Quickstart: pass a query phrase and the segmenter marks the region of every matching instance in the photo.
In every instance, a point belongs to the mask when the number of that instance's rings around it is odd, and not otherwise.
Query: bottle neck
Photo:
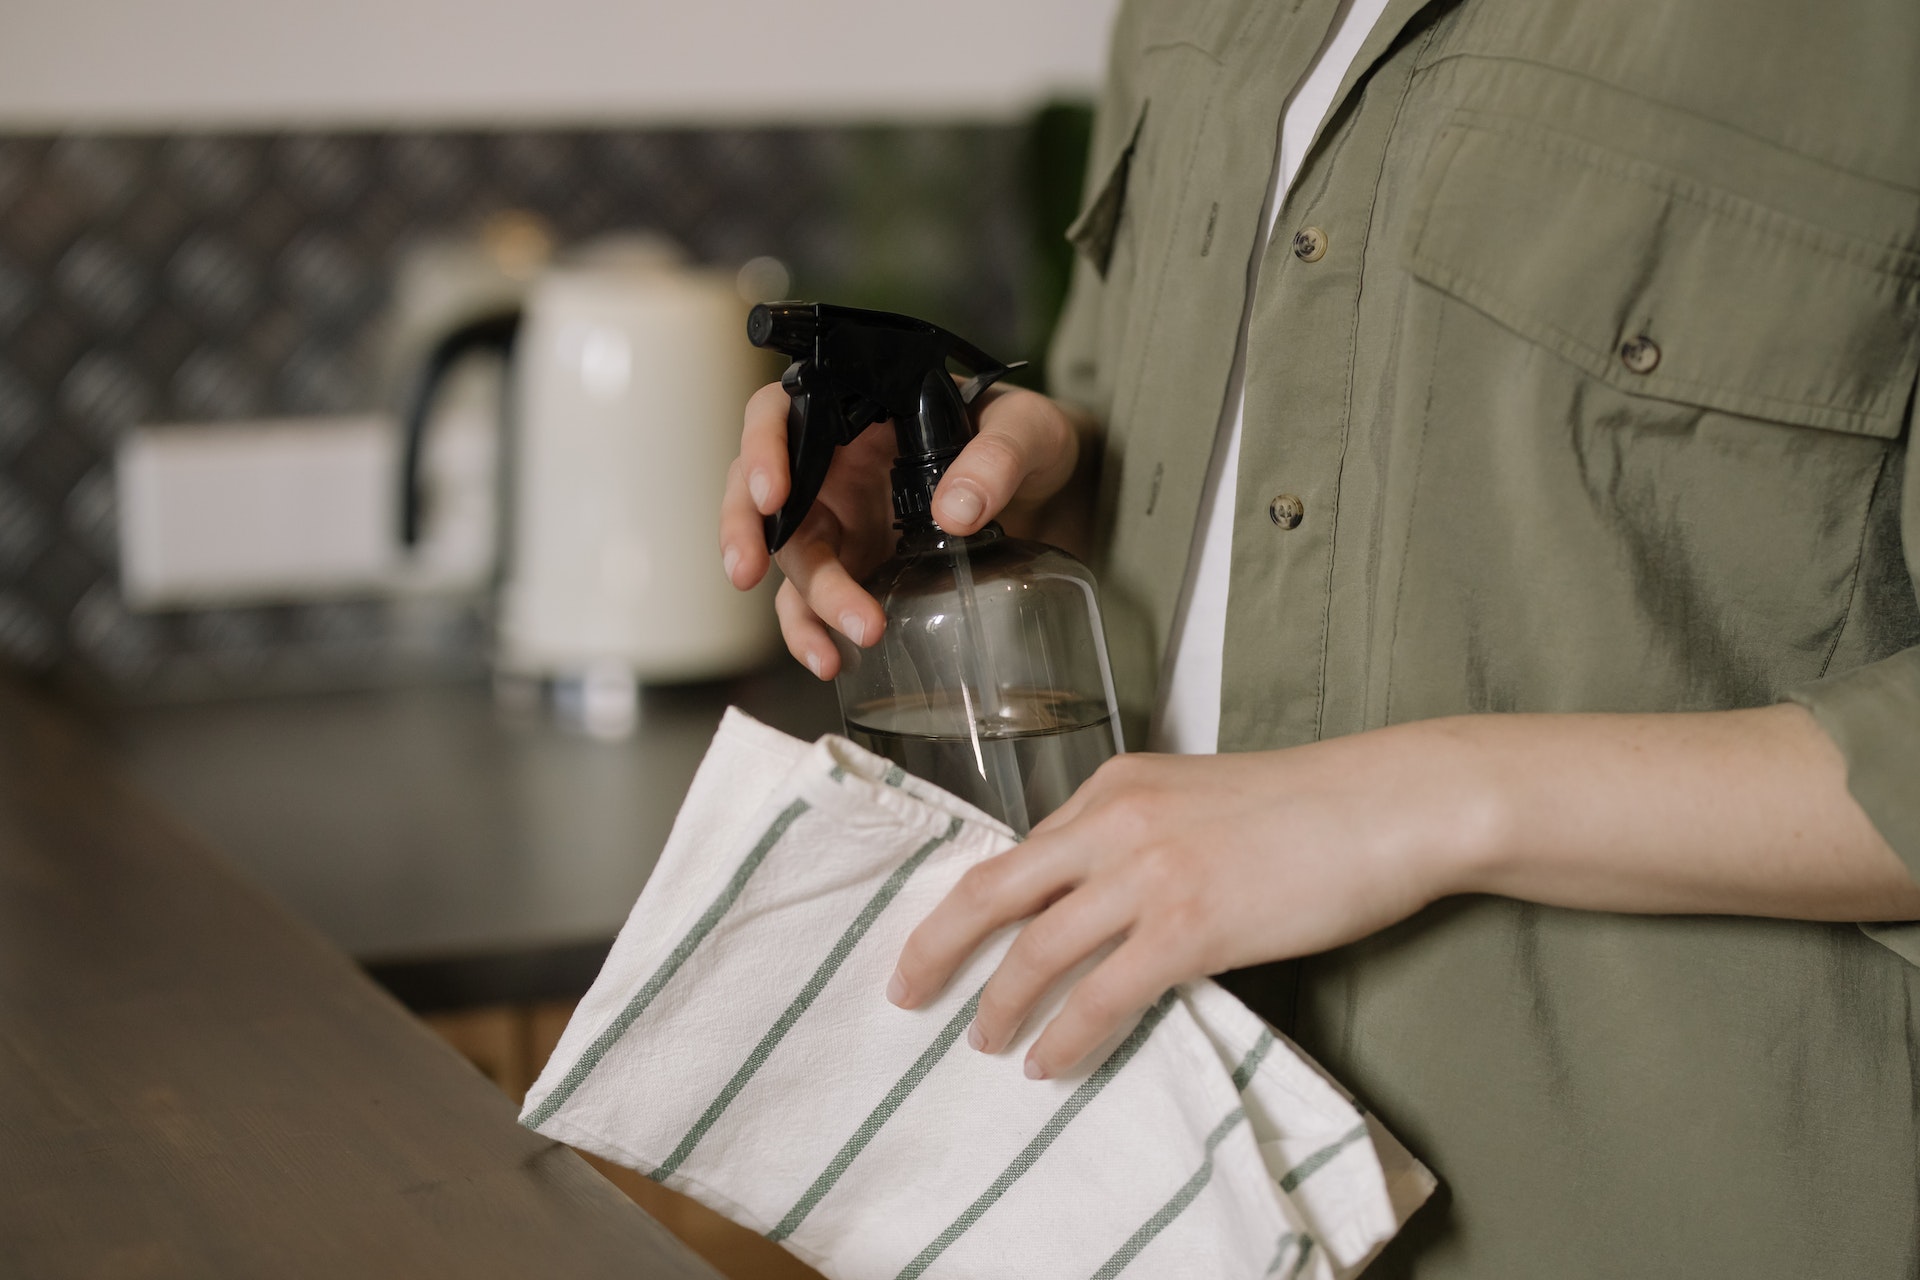
[[[895,554],[922,554],[970,548],[1003,538],[1004,534],[998,523],[990,522],[974,534],[961,537],[948,534],[937,526],[931,512],[933,494],[949,466],[961,450],[954,448],[936,453],[898,456],[891,471],[892,504],[895,515],[894,527],[902,533]]]
[[[960,451],[958,447],[924,455],[903,452],[896,458],[890,473],[894,526],[904,532],[924,527],[932,527],[931,507],[933,494],[945,472]]]
[[[895,555],[920,555],[976,549],[1005,538],[1004,531],[997,522],[990,522],[971,535],[954,535],[941,530],[928,515],[922,513],[910,519],[905,518],[895,523],[902,533],[895,549]]]

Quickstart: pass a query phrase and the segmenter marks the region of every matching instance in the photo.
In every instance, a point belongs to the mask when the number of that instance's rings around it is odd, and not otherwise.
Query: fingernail
[[[727,547],[723,555],[723,571],[729,582],[733,582],[734,572],[740,560],[740,554],[738,550],[732,547]]]
[[[896,971],[890,978],[886,990],[886,997],[889,1002],[897,1006],[904,1007],[907,996],[907,985],[901,974]]]
[[[970,1024],[967,1033],[967,1039],[970,1046],[975,1050],[983,1053],[987,1051],[987,1044],[986,1039],[977,1024]]]
[[[751,475],[749,481],[749,491],[755,506],[764,511],[770,490],[770,479],[764,471],[756,470]]]
[[[1034,1057],[1030,1056],[1024,1061],[1023,1070],[1026,1077],[1031,1080],[1042,1080],[1047,1078],[1047,1071]]]
[[[849,612],[840,616],[839,623],[841,631],[857,645],[863,644],[866,629],[864,621],[857,613]]]
[[[816,678],[824,679],[822,672],[822,660],[818,654],[810,652],[805,656],[805,664]]]
[[[943,497],[940,504],[941,512],[940,522],[943,528],[957,527],[971,524],[978,519],[983,509],[982,499],[970,489],[956,486]]]

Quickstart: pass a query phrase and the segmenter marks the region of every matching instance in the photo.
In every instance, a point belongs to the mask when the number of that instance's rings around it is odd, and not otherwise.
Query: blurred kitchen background
[[[0,657],[120,699],[176,699],[470,676],[486,670],[501,487],[485,369],[464,371],[425,460],[441,520],[407,564],[392,544],[400,409],[432,328],[470,317],[476,261],[525,281],[549,255],[615,232],[662,235],[698,265],[735,273],[742,295],[807,297],[905,311],[948,325],[1006,359],[1041,356],[1067,270],[1060,232],[1073,210],[1111,0],[979,4],[962,14],[871,0],[785,5],[758,0],[688,5],[639,0],[469,6],[433,0],[259,6],[233,0],[12,0],[0,26]],[[142,545],[184,503],[217,544],[224,511],[252,554],[180,541]],[[314,503],[251,534],[281,473],[314,476]],[[204,430],[237,423],[249,437]]]
[[[833,696],[777,650],[764,591],[744,612],[721,580],[713,511],[747,391],[780,371],[744,344],[748,304],[789,296],[904,311],[950,327],[1001,358],[1040,360],[1064,290],[1090,119],[1114,0],[981,0],[962,9],[885,0],[544,0],[539,5],[406,0],[10,0],[0,8],[0,679],[34,684],[89,722],[135,780],[225,859],[337,945],[517,1099],[531,1081],[644,882],[714,725],[728,702],[806,737],[838,727]],[[639,1178],[607,1172],[730,1275],[809,1275],[774,1247]],[[469,340],[430,406],[419,461],[419,545],[402,550],[403,419],[433,353],[454,333]],[[616,597],[611,663],[551,657],[532,632]],[[611,441],[624,413],[634,446],[602,457],[576,440],[586,414]],[[590,520],[626,522],[619,547],[580,551]],[[522,587],[528,620],[515,633],[504,602]],[[552,600],[528,585],[558,563]],[[598,588],[564,571],[591,559]]]

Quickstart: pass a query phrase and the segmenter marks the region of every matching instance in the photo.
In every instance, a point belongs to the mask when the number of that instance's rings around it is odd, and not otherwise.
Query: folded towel
[[[658,864],[598,976],[524,1104],[523,1125],[647,1174],[781,1243],[835,1280],[962,1277],[1346,1277],[1363,1267],[1434,1187],[1430,1174],[1291,1045],[1212,981],[1191,982],[1169,992],[1074,1076],[1031,1082],[1022,1073],[1024,1052],[1063,999],[1064,983],[1005,1052],[983,1056],[962,1043],[978,994],[1015,932],[996,934],[932,1005],[905,1012],[885,1002],[883,990],[906,936],[968,867],[1014,844],[1004,825],[837,736],[809,746],[729,710],[699,771]]]

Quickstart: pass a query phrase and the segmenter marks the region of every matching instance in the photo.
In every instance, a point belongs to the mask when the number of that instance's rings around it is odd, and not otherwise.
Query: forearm
[[[1428,749],[1451,752],[1466,790],[1451,851],[1451,887],[1582,909],[1643,913],[1714,913],[1841,921],[1920,919],[1920,886],[1848,793],[1844,759],[1812,717],[1800,707],[1783,705],[1739,712],[1649,715],[1529,715],[1464,717],[1404,727],[1429,738]]]

